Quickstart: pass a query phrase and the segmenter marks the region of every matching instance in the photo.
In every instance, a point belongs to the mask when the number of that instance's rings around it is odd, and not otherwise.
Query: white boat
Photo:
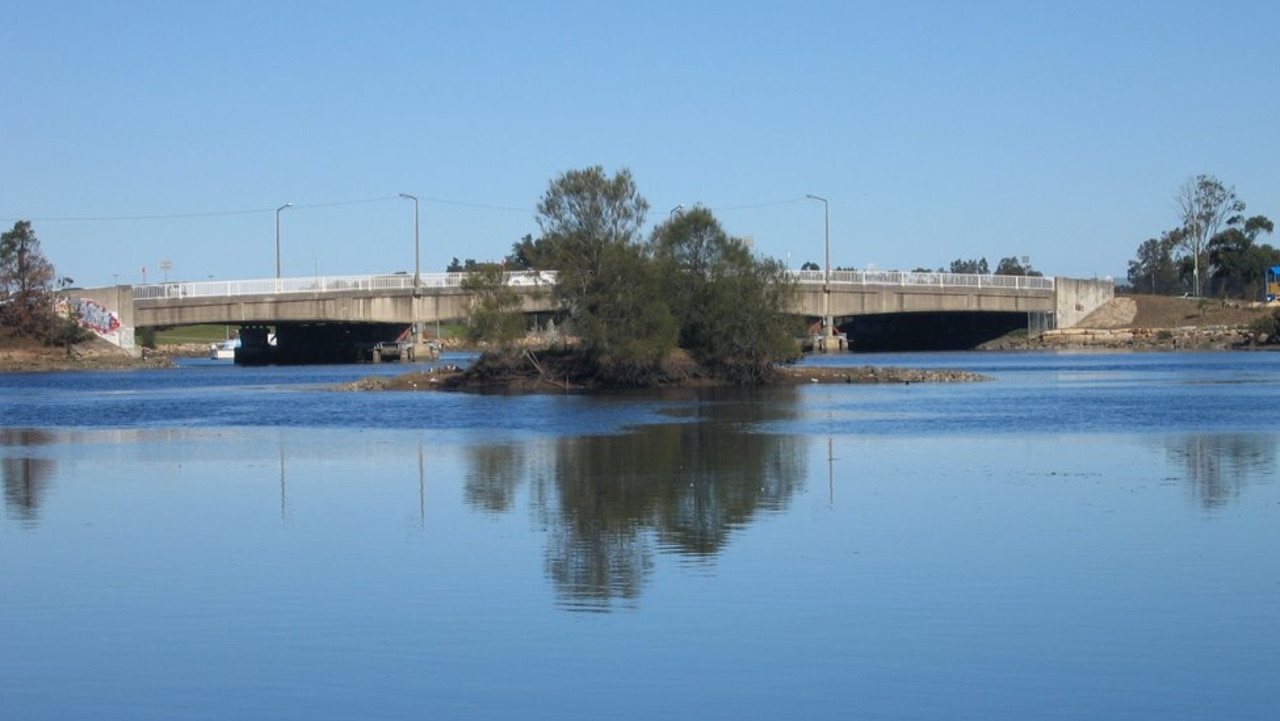
[[[240,346],[240,342],[238,338],[235,339],[229,339],[221,343],[211,344],[210,351],[210,358],[214,360],[234,360],[235,356],[235,350]]]

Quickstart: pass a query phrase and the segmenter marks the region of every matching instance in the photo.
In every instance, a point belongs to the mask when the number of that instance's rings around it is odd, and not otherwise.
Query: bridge
[[[431,324],[465,319],[472,295],[461,287],[467,273],[411,275],[400,273],[383,275],[176,282],[67,291],[68,300],[77,304],[89,328],[123,348],[133,348],[135,328],[212,324],[238,325],[241,329],[243,362],[312,362],[360,360],[375,345],[394,342],[420,344],[427,338]],[[798,290],[792,313],[814,320],[825,342],[830,342],[838,328],[863,322],[862,333],[877,327],[870,320],[906,316],[956,318],[963,316],[1001,317],[1021,324],[1034,317],[1040,327],[1070,327],[1115,295],[1113,282],[1062,278],[889,271],[792,271]],[[556,311],[550,291],[557,277],[554,271],[507,272],[504,282],[520,296],[521,311],[529,315]]]

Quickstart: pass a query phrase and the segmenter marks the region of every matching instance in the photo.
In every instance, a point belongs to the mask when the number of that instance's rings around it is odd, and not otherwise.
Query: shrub
[[[1276,309],[1269,314],[1260,317],[1251,324],[1250,330],[1256,342],[1269,345],[1280,344],[1280,309]]]

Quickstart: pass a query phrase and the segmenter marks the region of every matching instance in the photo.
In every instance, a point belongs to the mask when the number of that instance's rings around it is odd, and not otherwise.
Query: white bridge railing
[[[134,300],[142,300],[317,293],[352,291],[376,291],[411,290],[416,286],[412,274],[397,273],[389,275],[339,276],[335,277],[303,277],[221,281],[173,282],[135,286],[133,290]],[[551,271],[506,272],[506,285],[521,287],[555,284],[555,272]],[[459,288],[468,273],[435,273],[420,275],[418,287],[426,289]]]
[[[133,287],[134,300],[142,300],[338,292],[358,290],[369,291],[411,290],[416,286],[411,274],[398,273],[389,275],[283,278],[220,281],[178,282],[142,285]],[[841,270],[830,272],[830,285],[835,286],[908,286],[963,289],[1003,289],[1053,291],[1055,286],[1053,277],[962,274],[938,272],[852,271]],[[521,287],[555,285],[556,271],[524,271],[506,273],[506,285]],[[455,288],[460,286],[468,273],[421,274],[418,287],[426,289]],[[824,282],[824,272],[819,270],[788,271],[795,280],[807,284]]]
[[[991,288],[1025,290],[1037,290],[1052,291],[1055,287],[1055,280],[1051,277],[980,274],[963,274],[942,272],[860,271],[839,270],[830,272],[830,285],[892,286],[922,286],[963,289]],[[825,273],[820,270],[789,271],[798,281],[806,283],[823,283]]]

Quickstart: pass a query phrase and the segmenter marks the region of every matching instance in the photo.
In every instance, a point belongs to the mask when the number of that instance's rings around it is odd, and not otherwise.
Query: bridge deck
[[[460,288],[468,273],[422,274],[417,278],[405,272],[387,275],[329,276],[216,281],[174,282],[133,286],[133,298],[142,300],[250,296],[308,293],[341,293],[355,291],[399,291],[416,289],[426,292]],[[822,271],[805,271],[790,271],[790,275],[801,284],[827,283],[831,287],[864,286],[923,287],[958,290],[997,289],[1032,291],[1054,291],[1055,279],[1051,277],[986,275],[936,272],[864,271],[831,271],[829,276]],[[524,271],[506,273],[506,284],[516,287],[547,286],[555,285],[556,271]]]

